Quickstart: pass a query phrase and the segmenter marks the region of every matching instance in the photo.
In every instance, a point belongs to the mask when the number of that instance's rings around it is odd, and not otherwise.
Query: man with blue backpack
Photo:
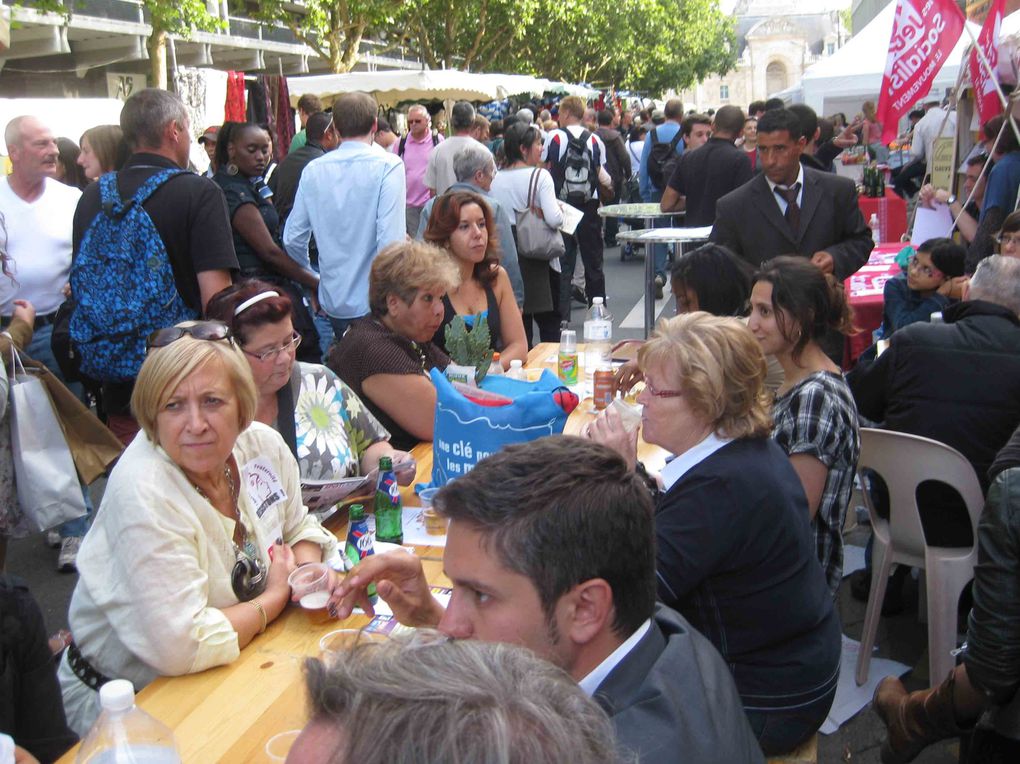
[[[643,203],[659,203],[677,163],[685,148],[682,133],[683,101],[675,98],[666,102],[664,113],[667,121],[650,129],[645,139],[641,156],[639,179],[639,189]],[[663,288],[667,281],[666,269],[668,254],[667,245],[657,244],[652,247],[655,261],[655,277],[656,299],[662,299]],[[668,225],[668,218],[664,218],[664,225]]]
[[[600,187],[599,174],[606,162],[606,149],[602,140],[581,125],[585,112],[585,102],[578,96],[568,96],[561,100],[559,107],[559,128],[551,132],[543,150],[543,157],[553,178],[557,198],[582,212],[583,216],[572,236],[564,235],[565,253],[561,258],[560,291],[560,310],[562,320],[570,322],[571,294],[571,281],[579,251],[584,266],[586,299],[590,307],[594,297],[605,297],[605,279],[603,271],[603,242],[602,221],[598,214],[600,202]]]
[[[238,267],[226,203],[220,188],[209,179],[186,170],[191,142],[188,114],[178,96],[154,87],[138,91],[125,102],[120,118],[124,137],[133,152],[120,171],[104,175],[85,190],[74,217],[73,252],[70,280],[74,309],[70,322],[70,335],[82,376],[98,383],[109,427],[126,445],[139,428],[129,410],[134,381],[145,355],[145,340],[153,330],[200,317],[209,298],[229,284]]]

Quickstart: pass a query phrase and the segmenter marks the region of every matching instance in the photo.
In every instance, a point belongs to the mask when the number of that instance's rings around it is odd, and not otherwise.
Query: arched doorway
[[[771,96],[786,89],[788,86],[787,71],[785,65],[779,61],[772,61],[767,65],[766,72],[766,92],[767,96]]]

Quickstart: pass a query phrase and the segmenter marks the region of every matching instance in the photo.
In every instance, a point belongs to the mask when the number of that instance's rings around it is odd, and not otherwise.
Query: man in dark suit
[[[851,180],[801,166],[800,157],[806,143],[799,117],[786,108],[765,112],[758,124],[758,152],[763,172],[718,201],[711,239],[728,247],[756,267],[777,255],[798,254],[807,257],[824,272],[831,273],[841,280],[850,276],[866,263],[873,246],[873,240],[858,206],[856,188]]]
[[[729,764],[763,761],[728,668],[714,646],[677,613],[656,603],[655,552],[651,496],[641,480],[614,451],[575,437],[554,436],[505,448],[438,492],[434,505],[449,522],[443,564],[454,591],[445,610],[431,595],[418,557],[400,552],[367,557],[333,593],[329,609],[340,618],[348,616],[356,602],[368,607],[365,589],[372,582],[402,624],[435,627],[453,637],[521,644],[570,673],[611,717],[622,749],[648,763],[683,759],[691,762]]]

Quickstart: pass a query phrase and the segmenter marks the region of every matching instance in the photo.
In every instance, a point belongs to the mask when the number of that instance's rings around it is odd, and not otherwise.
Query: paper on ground
[[[953,216],[948,205],[935,202],[933,208],[928,208],[919,204],[916,208],[914,223],[910,241],[915,247],[929,239],[936,238],[949,237],[953,227]]]
[[[842,654],[839,679],[835,698],[827,718],[819,730],[823,734],[830,735],[837,731],[844,723],[854,716],[871,701],[876,685],[887,676],[901,676],[911,669],[906,665],[892,660],[873,657],[870,662],[868,678],[864,685],[858,687],[855,678],[857,659],[860,647],[860,642],[843,635],[842,640]]]
[[[844,553],[842,577],[846,578],[858,570],[864,569],[865,565],[865,548],[860,546],[844,544]]]

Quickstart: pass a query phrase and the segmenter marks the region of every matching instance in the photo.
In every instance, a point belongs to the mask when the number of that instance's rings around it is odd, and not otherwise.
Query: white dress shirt
[[[579,681],[579,686],[591,697],[613,669],[622,661],[644,636],[651,627],[651,619],[646,619],[643,624],[639,627],[592,671]]]
[[[781,215],[785,216],[788,204],[785,198],[781,195],[775,192],[777,187],[781,189],[790,188],[794,185],[785,186],[775,183],[765,176],[766,181],[779,207]],[[803,207],[802,203],[804,186],[804,172],[802,163],[799,167],[798,175],[795,184],[800,183],[797,198],[797,203],[798,207]]]
[[[730,438],[721,438],[711,432],[705,439],[682,454],[678,455],[665,465],[660,474],[663,484],[664,490],[668,492],[674,484],[688,472],[709,456],[732,441]]]

